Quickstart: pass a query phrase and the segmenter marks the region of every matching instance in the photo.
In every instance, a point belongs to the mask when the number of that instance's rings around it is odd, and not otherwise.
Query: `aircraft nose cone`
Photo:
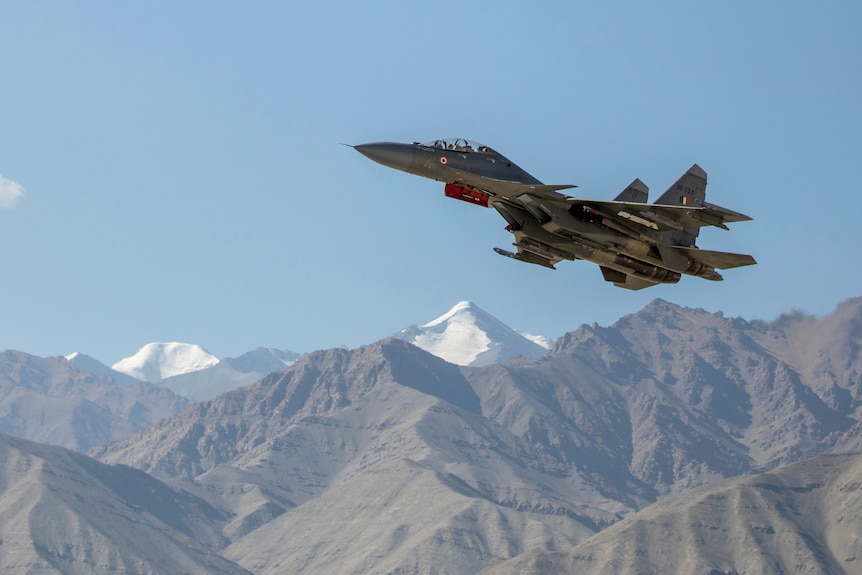
[[[381,142],[364,144],[353,146],[357,151],[372,160],[385,166],[402,171],[409,171],[413,160],[414,150],[412,146],[398,143]]]

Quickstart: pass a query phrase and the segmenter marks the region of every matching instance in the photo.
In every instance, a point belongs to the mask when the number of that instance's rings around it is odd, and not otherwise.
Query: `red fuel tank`
[[[444,191],[445,196],[485,207],[489,207],[489,196],[482,192],[466,188],[453,184],[446,184]]]

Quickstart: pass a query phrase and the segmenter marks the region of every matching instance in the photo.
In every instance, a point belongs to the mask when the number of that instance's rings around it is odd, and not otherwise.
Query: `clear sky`
[[[0,348],[51,356],[79,351],[110,364],[154,340],[198,343],[219,357],[236,356],[261,345],[300,351],[366,344],[438,315],[467,298],[516,329],[556,337],[587,322],[606,325],[656,299],[768,321],[793,308],[822,316],[846,298],[862,295],[860,168],[862,161],[862,5],[858,0],[726,2],[402,2],[48,2],[0,2]],[[497,212],[444,198],[442,184],[384,168],[339,143],[428,140],[461,136],[490,145],[548,184],[577,184],[579,196],[611,199],[637,176],[649,186],[654,200],[695,161],[709,173],[708,201],[751,215],[755,220],[700,233],[701,248],[752,253],[760,265],[726,271],[724,283],[684,277],[679,284],[631,292],[605,284],[595,264],[563,261],[556,272],[499,257],[490,248],[512,243]]]

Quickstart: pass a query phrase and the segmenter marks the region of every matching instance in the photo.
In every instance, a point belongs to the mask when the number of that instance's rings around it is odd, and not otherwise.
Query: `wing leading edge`
[[[674,231],[689,228],[695,228],[710,225],[727,230],[726,223],[752,220],[749,216],[712,204],[704,202],[703,207],[666,205],[621,201],[611,201],[593,200],[567,197],[565,201],[575,204],[582,204],[590,207],[602,213],[605,217],[618,218],[644,226],[657,231]]]

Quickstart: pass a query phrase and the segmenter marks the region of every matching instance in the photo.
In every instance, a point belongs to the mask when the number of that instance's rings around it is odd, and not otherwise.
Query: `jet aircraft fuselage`
[[[445,196],[496,210],[507,221],[506,229],[514,234],[517,253],[494,247],[496,252],[511,258],[552,268],[560,261],[582,259],[599,265],[605,280],[627,289],[640,289],[661,283],[677,283],[683,273],[717,281],[723,278],[715,270],[757,263],[750,255],[700,250],[694,245],[701,226],[710,224],[727,230],[725,223],[748,220],[748,216],[705,202],[706,173],[696,164],[653,204],[647,204],[648,188],[637,178],[612,201],[581,199],[561,194],[560,190],[575,188],[571,185],[546,185],[491,148],[465,139],[446,139],[423,144],[373,143],[352,146],[360,153],[385,166],[443,182]]]

